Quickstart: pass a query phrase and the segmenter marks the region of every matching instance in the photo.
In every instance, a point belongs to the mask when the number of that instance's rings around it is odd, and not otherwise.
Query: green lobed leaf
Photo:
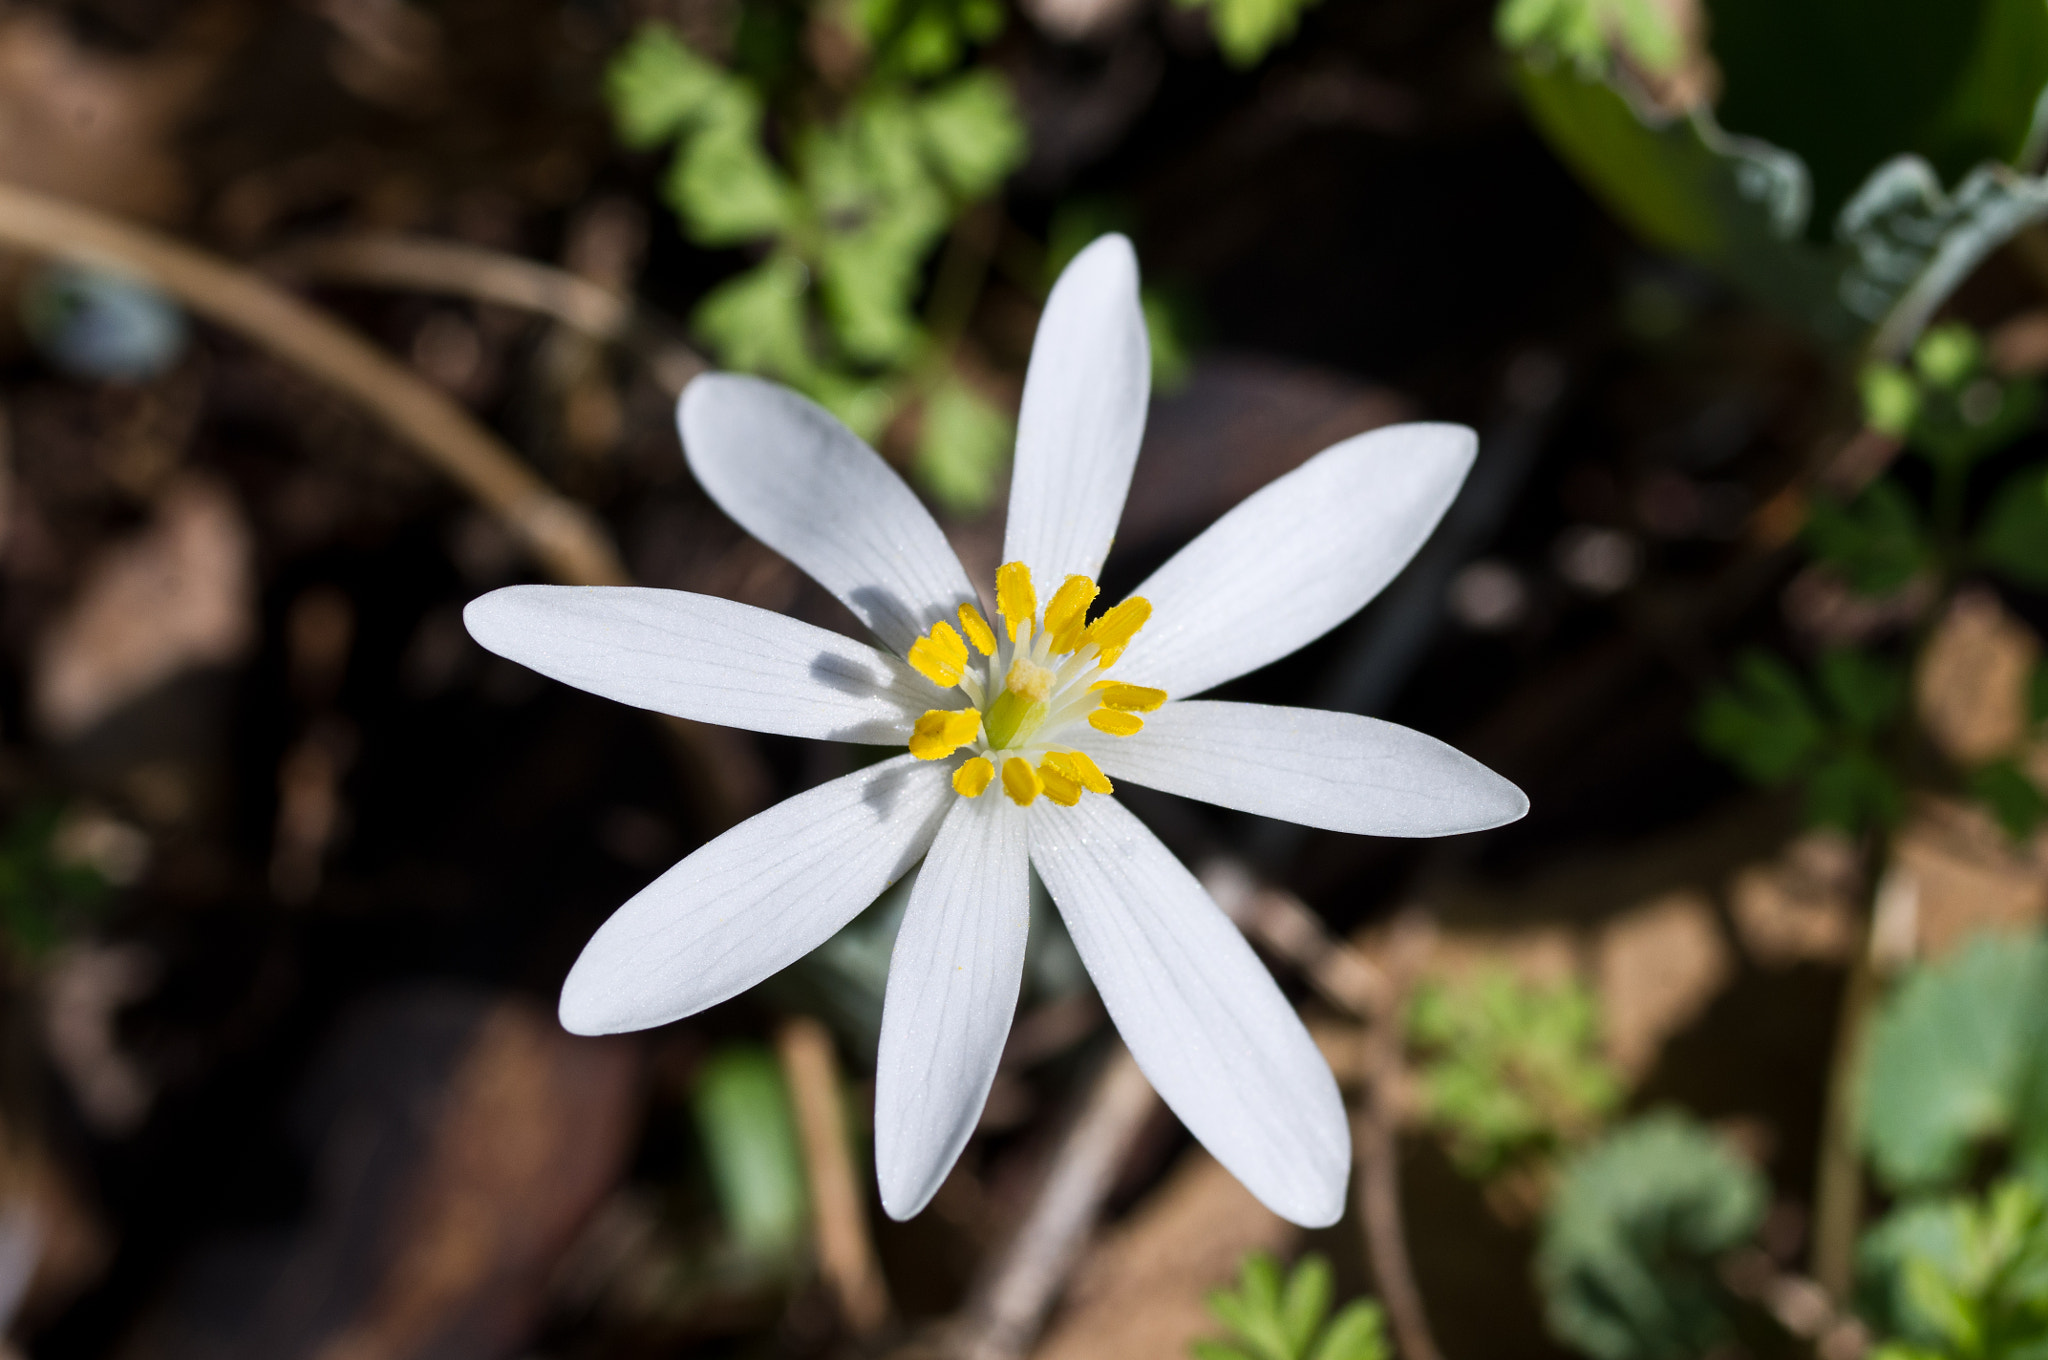
[[[1823,653],[1815,668],[1819,691],[1848,730],[1862,737],[1874,734],[1903,710],[1907,689],[1905,675],[1897,665],[1854,649],[1840,648]]]
[[[1290,1356],[1305,1356],[1322,1327],[1331,1305],[1334,1288],[1334,1276],[1327,1259],[1318,1254],[1308,1253],[1299,1260],[1286,1284],[1278,1311],[1282,1333]]]
[[[1905,794],[1896,777],[1882,761],[1866,751],[1850,749],[1824,757],[1809,774],[1806,791],[1806,817],[1811,824],[1837,828],[1854,835],[1872,828],[1893,827],[1905,811]]]
[[[689,49],[672,29],[657,23],[644,24],[610,61],[605,72],[605,92],[621,140],[635,149],[649,149],[677,135],[731,79],[721,69]]]
[[[1855,592],[1869,597],[1893,594],[1929,565],[1932,553],[1915,506],[1903,489],[1892,478],[1880,478],[1847,506],[1823,497],[1813,501],[1803,537],[1817,558],[1834,569]]]
[[[1022,165],[1028,148],[1028,132],[1007,84],[999,73],[985,69],[969,72],[932,91],[919,102],[917,111],[928,155],[951,190],[962,199],[977,199],[995,190],[1006,177]]]
[[[2048,1351],[2048,1199],[2037,1184],[2010,1178],[1993,1185],[1981,1199],[1961,1196],[1908,1201],[1864,1236],[1857,1253],[1865,1309],[1873,1321],[1918,1353],[1960,1360],[2037,1360]]]
[[[2048,465],[2037,465],[2012,475],[1996,494],[1978,532],[1977,551],[1984,562],[2020,584],[2039,590],[2048,590]]]
[[[1754,1233],[1766,1205],[1767,1187],[1757,1172],[1730,1152],[1714,1134],[1678,1112],[1666,1110],[1624,1125],[1567,1164],[1556,1186],[1543,1225],[1536,1269],[1552,1334],[1597,1360],[1675,1360],[1708,1352],[1729,1334],[1725,1297],[1716,1272],[1718,1258]]]
[[[696,329],[725,367],[773,376],[805,388],[816,370],[807,335],[806,301],[808,273],[799,259],[779,254],[717,286],[701,302],[692,317]]]
[[[734,245],[778,233],[790,223],[793,209],[792,187],[761,145],[761,110],[758,97],[748,88],[733,82],[705,103],[695,128],[683,135],[663,187],[666,200],[681,218],[691,238],[701,245]]]
[[[1701,708],[1695,729],[1702,745],[1734,766],[1755,782],[1768,785],[1783,782],[1808,764],[1821,747],[1826,731],[1819,714],[1797,675],[1780,659],[1761,651],[1752,651],[1739,658],[1733,683],[1710,690]]]
[[[1391,1353],[1385,1334],[1383,1310],[1376,1303],[1358,1299],[1340,1310],[1313,1351],[1308,1353],[1308,1360],[1389,1360]]]
[[[1863,1141],[1878,1177],[1893,1192],[1927,1191],[1953,1185],[1968,1171],[1975,1148],[1991,1138],[2048,1139],[2048,1132],[2017,1124],[2038,1071],[2048,1060],[2040,1051],[2048,1030],[2048,938],[1987,935],[1941,961],[1914,969],[1888,998],[1873,1024],[1861,1083]]]

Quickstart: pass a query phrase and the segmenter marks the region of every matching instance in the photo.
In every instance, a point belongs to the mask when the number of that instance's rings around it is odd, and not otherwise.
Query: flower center
[[[961,690],[971,707],[929,710],[915,723],[908,750],[922,760],[949,759],[964,748],[970,753],[954,772],[954,788],[965,797],[978,797],[1000,776],[1004,792],[1021,806],[1043,795],[1072,807],[1084,791],[1109,794],[1114,788],[1089,756],[1070,743],[1084,723],[1100,734],[1123,738],[1143,729],[1142,716],[1166,702],[1165,691],[1105,678],[1150,616],[1151,605],[1133,596],[1089,621],[1086,615],[1099,590],[1088,576],[1069,575],[1040,613],[1030,573],[1024,562],[1011,562],[997,571],[999,635],[973,604],[959,606],[959,630],[940,620],[910,648],[908,662],[936,686]]]

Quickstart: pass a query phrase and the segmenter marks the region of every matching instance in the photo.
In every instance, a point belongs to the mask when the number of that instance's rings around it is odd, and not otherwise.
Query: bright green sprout
[[[1253,1252],[1243,1260],[1237,1289],[1213,1291],[1206,1299],[1211,1313],[1232,1333],[1229,1341],[1201,1340],[1190,1347],[1196,1360],[1389,1360],[1380,1307],[1367,1300],[1355,1300],[1330,1317],[1335,1281],[1328,1261],[1315,1253],[1304,1256],[1284,1279],[1280,1266],[1268,1253]]]

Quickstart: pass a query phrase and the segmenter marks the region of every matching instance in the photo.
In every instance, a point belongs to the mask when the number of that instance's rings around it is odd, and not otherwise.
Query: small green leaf
[[[2039,590],[2048,590],[2048,465],[2037,465],[2014,474],[1998,491],[1980,527],[1976,548],[1985,562],[2018,583]]]
[[[1597,1360],[1652,1360],[1709,1353],[1729,1332],[1726,1302],[1717,1272],[1719,1258],[1754,1233],[1767,1202],[1767,1188],[1759,1173],[1731,1153],[1718,1137],[1686,1116],[1668,1110],[1626,1124],[1566,1164],[1546,1213],[1536,1269],[1552,1334]]]
[[[1859,376],[1859,386],[1866,424],[1874,430],[1902,439],[1910,432],[1919,414],[1921,403],[1919,388],[1910,374],[1895,365],[1878,363],[1867,366]]]
[[[1279,1310],[1282,1331],[1291,1356],[1304,1356],[1320,1330],[1331,1305],[1334,1287],[1333,1273],[1327,1259],[1318,1254],[1309,1253],[1298,1261],[1287,1283]]]
[[[695,1121],[727,1227],[738,1247],[749,1255],[772,1261],[791,1261],[808,1234],[807,1194],[794,1120],[779,1064],[771,1052],[760,1045],[731,1044],[716,1052],[701,1068],[691,1097]]]
[[[1895,718],[1903,708],[1906,691],[1905,677],[1897,666],[1853,649],[1836,649],[1822,655],[1815,670],[1821,692],[1848,730],[1859,735],[1870,735]]]
[[[760,140],[761,111],[758,97],[746,87],[731,83],[704,104],[697,127],[683,136],[664,186],[665,197],[683,221],[692,239],[703,246],[736,244],[777,233],[791,221],[792,187],[767,155]]]
[[[1683,40],[1666,11],[1652,0],[1506,0],[1496,14],[1496,33],[1503,46],[1512,51],[1542,51],[1571,61],[1585,76],[1604,76],[1610,63],[1609,42],[1638,66],[1659,75],[1673,70],[1683,58]]]
[[[1955,391],[1982,369],[1983,349],[1975,333],[1967,324],[1952,322],[1933,327],[1924,333],[1914,349],[1913,358],[1915,367],[1923,379],[1933,387]]]
[[[1023,163],[1028,147],[1027,131],[1005,80],[995,71],[983,69],[967,73],[933,91],[919,102],[918,114],[928,152],[950,189],[962,199],[973,200],[988,194]]]
[[[1829,755],[1814,767],[1807,784],[1806,815],[1811,824],[1838,828],[1853,835],[1872,827],[1888,827],[1897,823],[1904,811],[1904,794],[1893,774],[1880,760],[1866,752],[1851,750]]]
[[[799,260],[779,254],[714,288],[693,313],[694,326],[723,364],[737,370],[771,375],[803,387],[815,369],[806,334],[805,300],[809,275]]]
[[[1189,348],[1183,308],[1172,298],[1150,287],[1141,289],[1141,304],[1146,324],[1150,349],[1152,389],[1157,394],[1171,393],[1184,386],[1192,374],[1193,358]]]
[[[1971,794],[1986,806],[2014,842],[2025,842],[2048,816],[2048,799],[2025,772],[2010,760],[2000,760],[1980,767],[1970,775],[1969,784]]]
[[[1915,505],[1900,485],[1888,477],[1876,481],[1848,506],[1821,497],[1813,502],[1804,538],[1818,559],[1836,570],[1854,591],[1867,596],[1886,596],[1903,587],[1925,568],[1932,557]]]
[[[605,72],[605,91],[622,141],[634,149],[649,149],[676,135],[731,79],[720,69],[689,49],[670,27],[652,23],[643,26],[613,57]]]
[[[1700,710],[1696,730],[1701,743],[1757,783],[1769,785],[1784,781],[1809,762],[1822,744],[1826,731],[1800,679],[1784,662],[1766,653],[1752,651],[1739,659],[1734,684],[1710,691]]]
[[[1211,27],[1218,47],[1228,61],[1240,67],[1254,66],[1274,47],[1293,35],[1298,25],[1301,13],[1318,0],[1178,0],[1185,8],[1209,8]]]
[[[914,470],[920,484],[945,507],[958,515],[972,515],[988,508],[998,489],[1000,475],[1014,442],[1014,426],[1006,416],[959,379],[949,376],[927,400]]]
[[[1357,1300],[1340,1310],[1313,1351],[1308,1354],[1308,1360],[1388,1360],[1390,1352],[1385,1335],[1383,1312],[1379,1306],[1367,1300]]]
[[[1191,1345],[1191,1351],[1196,1360],[1260,1360],[1241,1348],[1211,1340],[1196,1340]]]
[[[1933,1189],[1955,1184],[1967,1171],[1979,1141],[2012,1133],[2034,1067],[2047,1056],[2034,1054],[2048,1028],[2048,939],[1985,936],[1939,962],[1915,968],[1893,992],[1874,1022],[1862,1082],[1864,1142],[1880,1180],[1895,1193]]]

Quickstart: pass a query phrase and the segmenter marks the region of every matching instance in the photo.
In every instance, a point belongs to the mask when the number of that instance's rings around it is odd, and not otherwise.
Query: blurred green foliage
[[[1897,1211],[1866,1235],[1859,1247],[1859,1273],[1866,1310],[1893,1337],[1872,1351],[1872,1360],[2039,1360],[2048,1354],[2048,1203],[2039,1184],[2009,1179],[1993,1186],[1982,1198],[1958,1197],[1913,1203]]]
[[[1597,1360],[1677,1360],[1707,1353],[1728,1335],[1727,1301],[1716,1272],[1716,1259],[1754,1234],[1768,1196],[1763,1178],[1707,1129],[1681,1114],[1667,1110],[1622,1125],[1566,1164],[1546,1214],[1536,1266],[1549,1326],[1557,1337]]]
[[[1292,36],[1298,27],[1301,14],[1318,0],[1176,0],[1185,9],[1208,9],[1211,28],[1218,47],[1229,62],[1240,67],[1254,66],[1276,46]]]
[[[1701,706],[1695,730],[1701,744],[1761,785],[1803,782],[1808,820],[1853,832],[1892,825],[1903,812],[1904,796],[1897,777],[1880,753],[1880,743],[1905,710],[1906,677],[1896,664],[1860,651],[1839,649],[1821,655],[1810,677],[1803,677],[1781,658],[1756,649],[1739,657],[1733,679],[1710,690]]]
[[[1273,1256],[1256,1251],[1243,1259],[1237,1289],[1213,1291],[1207,1299],[1210,1311],[1232,1334],[1229,1341],[1200,1340],[1190,1347],[1197,1360],[1388,1360],[1390,1353],[1384,1334],[1381,1309],[1369,1300],[1354,1300],[1331,1317],[1335,1278],[1326,1258],[1308,1253],[1286,1276]]]
[[[721,1047],[706,1060],[695,1079],[691,1108],[713,1186],[731,1242],[742,1256],[768,1269],[789,1269],[796,1262],[808,1235],[808,1196],[802,1158],[787,1088],[774,1054],[761,1044],[737,1043]]]
[[[1983,936],[1941,961],[1916,967],[1887,998],[1873,1024],[1861,1082],[1863,1142],[1879,1179],[1894,1193],[1926,1193],[1959,1187],[1989,1143],[2006,1143],[2017,1167],[2048,1177],[2048,937]]]
[[[806,22],[833,26],[833,41],[852,50],[859,74],[846,89],[844,72],[818,73],[797,55],[815,45],[749,34],[744,20],[730,68],[691,48],[672,29],[650,24],[614,57],[606,88],[620,135],[631,147],[673,147],[663,193],[691,240],[703,246],[746,246],[759,260],[706,295],[694,315],[695,327],[722,364],[779,378],[814,397],[871,442],[909,405],[927,404],[917,465],[930,487],[962,509],[986,505],[1009,436],[1008,419],[959,374],[949,351],[951,337],[933,335],[918,311],[930,255],[970,205],[994,192],[1025,157],[1026,133],[1007,86],[993,69],[957,69],[974,46],[996,35],[1005,16],[997,0],[864,0],[846,7],[818,7]]]
[[[1407,1017],[1409,1040],[1425,1054],[1418,1066],[1419,1087],[1429,1118],[1445,1135],[1452,1160],[1469,1176],[1489,1178],[1590,1136],[1618,1106],[1625,1091],[1619,1077],[1601,1058],[1597,1000],[1575,980],[1548,989],[1527,985],[1504,971],[1492,971],[1459,983],[1431,983],[1418,990]]]
[[[1869,341],[1881,355],[1900,354],[1974,265],[2027,224],[2048,215],[2048,185],[2025,174],[2039,153],[2044,128],[2036,115],[2048,76],[2048,10],[2034,0],[1705,0],[1703,18],[1721,93],[1716,107],[1658,105],[1634,73],[1664,74],[1688,64],[1670,28],[1624,0],[1504,0],[1496,23],[1535,123],[1557,151],[1622,220],[1653,245],[1703,261],[1847,351]],[[1684,90],[1709,91],[1716,82],[1694,78]]]
[[[88,865],[69,862],[59,853],[58,834],[63,815],[55,802],[33,803],[16,815],[0,839],[0,924],[10,948],[29,962],[41,958],[70,931],[90,921],[107,899],[108,883]]]

